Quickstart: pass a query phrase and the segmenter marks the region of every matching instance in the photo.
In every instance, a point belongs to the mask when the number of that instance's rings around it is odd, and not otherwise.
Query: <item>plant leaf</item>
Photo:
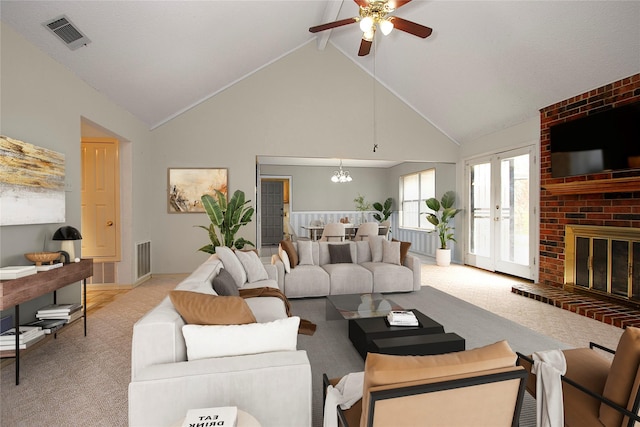
[[[452,191],[448,191],[442,196],[441,200],[441,204],[443,208],[448,209],[452,207],[455,202],[455,193]]]
[[[433,198],[430,198],[425,201],[426,205],[432,210],[436,212],[440,210],[440,203],[437,199]]]

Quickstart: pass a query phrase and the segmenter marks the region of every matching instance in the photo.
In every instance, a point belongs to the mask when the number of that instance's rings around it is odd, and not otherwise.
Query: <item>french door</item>
[[[465,263],[488,270],[501,272],[529,279],[534,279],[534,268],[537,220],[536,216],[537,198],[533,186],[533,179],[535,158],[531,146],[468,161],[465,165],[465,176],[467,187],[468,222],[467,227],[469,231],[466,246]]]

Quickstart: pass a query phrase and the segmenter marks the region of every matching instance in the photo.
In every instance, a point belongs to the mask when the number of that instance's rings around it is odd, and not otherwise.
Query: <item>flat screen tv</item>
[[[556,178],[570,176],[621,170],[632,169],[640,169],[640,101],[620,107],[611,109],[550,127],[550,142],[552,177]]]

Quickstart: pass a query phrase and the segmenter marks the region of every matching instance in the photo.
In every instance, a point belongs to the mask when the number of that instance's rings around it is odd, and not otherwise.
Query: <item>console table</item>
[[[83,281],[83,305],[84,333],[86,337],[87,327],[86,302],[86,292],[87,278],[93,276],[93,259],[83,259],[79,262],[62,265],[62,267],[11,280],[0,280],[0,311],[15,306],[14,319],[14,324],[17,332],[20,326],[19,305],[48,293],[54,293],[54,303],[56,303],[56,291],[75,282]],[[16,347],[15,354],[6,356],[15,358],[16,385],[19,384],[20,353],[19,344],[19,334],[16,334]]]

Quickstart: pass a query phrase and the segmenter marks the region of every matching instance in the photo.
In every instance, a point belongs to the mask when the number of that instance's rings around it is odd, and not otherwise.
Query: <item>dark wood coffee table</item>
[[[415,327],[401,326],[390,326],[385,317],[364,318],[349,320],[349,338],[364,360],[367,353],[376,350],[372,344],[374,340],[420,336],[425,335],[440,335],[444,334],[444,327],[440,324],[419,311],[415,309],[411,310],[416,316],[420,325]],[[402,353],[393,353],[386,351],[381,351],[379,347],[377,352],[382,352],[390,354],[404,354]],[[382,348],[388,349],[389,345]]]

